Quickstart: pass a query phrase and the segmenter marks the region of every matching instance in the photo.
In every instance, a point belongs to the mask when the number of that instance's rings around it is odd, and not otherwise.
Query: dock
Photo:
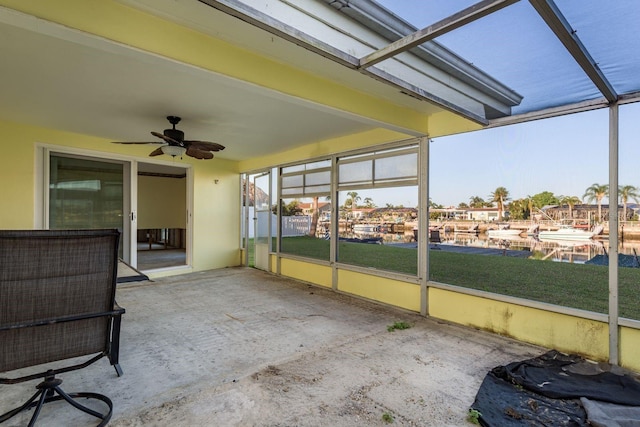
[[[467,246],[461,246],[445,244],[430,244],[429,249],[433,251],[437,251],[461,253],[492,256],[504,256],[526,258],[531,257],[531,252],[526,250],[515,250],[495,248],[486,248]],[[417,249],[417,242],[411,242],[409,243],[387,243],[386,246],[391,246],[412,249]]]
[[[526,258],[531,257],[531,252],[526,250],[515,250],[495,248],[484,248],[468,246],[460,246],[454,245],[441,244],[437,245],[430,245],[429,250],[461,253],[478,255],[497,256],[504,256]]]

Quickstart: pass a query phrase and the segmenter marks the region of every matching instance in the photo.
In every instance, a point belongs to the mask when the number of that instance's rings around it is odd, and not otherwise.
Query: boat
[[[547,240],[560,240],[583,241],[591,239],[602,231],[602,227],[596,227],[596,229],[590,231],[569,226],[562,226],[556,230],[539,231],[538,235],[538,239],[542,241]]]
[[[506,228],[502,229],[497,229],[487,230],[487,236],[491,239],[498,239],[518,236],[521,234],[521,230],[515,229]]]
[[[454,227],[454,233],[463,233],[478,234],[479,232],[479,225],[474,223],[473,223],[464,228],[459,228],[457,224]]]
[[[353,231],[357,233],[372,233],[379,232],[379,227],[378,225],[368,224],[354,224],[353,227]]]
[[[511,238],[516,237],[520,235],[522,231],[517,229],[511,229],[509,224],[500,224],[497,229],[487,229],[486,233],[489,239],[498,239]]]

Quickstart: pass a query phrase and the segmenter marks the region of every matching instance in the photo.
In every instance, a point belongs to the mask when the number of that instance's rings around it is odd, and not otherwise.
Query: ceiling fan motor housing
[[[182,142],[184,139],[184,132],[180,130],[176,129],[165,129],[163,132],[164,135],[173,139],[177,141]]]

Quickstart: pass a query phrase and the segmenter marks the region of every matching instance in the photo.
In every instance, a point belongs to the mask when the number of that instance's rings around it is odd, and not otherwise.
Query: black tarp
[[[636,268],[640,268],[640,261],[637,255],[618,254],[618,265],[621,267]],[[603,266],[607,266],[609,262],[609,257],[606,255],[597,255],[592,258],[586,261],[585,260],[585,264],[598,265]]]
[[[580,399],[597,403],[602,402],[606,403],[606,407],[622,407],[625,419],[623,424],[611,419],[610,426],[640,426],[640,420],[634,420],[640,405],[640,381],[629,373],[604,370],[598,365],[587,362],[581,357],[573,355],[565,355],[556,351],[550,351],[538,357],[494,368],[486,376],[478,392],[472,408],[481,414],[479,421],[481,425],[495,427],[524,426],[589,426],[589,417]]]

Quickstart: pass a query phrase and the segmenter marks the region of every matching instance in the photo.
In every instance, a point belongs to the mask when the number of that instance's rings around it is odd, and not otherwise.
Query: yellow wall
[[[321,286],[331,288],[332,284],[332,270],[330,266],[328,266],[282,258],[281,261],[281,274],[285,276],[301,280]]]
[[[195,161],[194,174],[194,204],[191,218],[194,230],[193,245],[193,265],[199,269],[227,267],[240,265],[239,237],[240,231],[240,185],[238,175],[237,162],[223,160],[216,157],[212,160],[200,161]]]
[[[579,354],[591,360],[608,361],[608,323],[530,307],[469,295],[447,290],[430,287],[428,291],[429,316],[454,323],[484,330],[547,348],[552,348],[563,352]],[[337,289],[343,292],[416,312],[420,312],[420,286],[415,284],[342,269],[338,269]],[[282,258],[282,275],[331,288],[331,267],[318,265],[312,263]],[[635,371],[640,371],[640,330],[627,327],[620,327],[620,365]]]
[[[0,212],[0,229],[34,229],[36,211],[36,168],[41,169],[43,165],[36,165],[36,142],[57,147],[71,147],[83,150],[100,158],[108,158],[111,153],[120,158],[148,162],[149,147],[137,148],[130,146],[115,145],[106,140],[88,136],[8,122],[0,122],[3,136],[0,140],[0,148],[4,148],[3,152],[12,153],[0,158],[0,180],[5,183],[0,188],[0,198],[2,205]],[[191,219],[193,223],[193,270],[199,270],[240,265],[239,237],[240,222],[239,209],[239,184],[237,162],[219,159],[200,161],[186,158],[178,161],[193,164],[194,187],[193,191],[194,207]],[[129,154],[138,152],[144,157],[124,156],[127,147],[133,148]]]
[[[640,358],[638,357],[640,354],[640,330],[627,327],[620,327],[620,365],[640,373]]]
[[[338,270],[338,290],[372,300],[381,302],[416,312],[420,312],[420,286],[413,284],[399,281],[346,270]]]
[[[186,178],[175,178],[151,176],[138,176],[138,229],[145,229],[176,228],[186,229],[186,203],[187,185]]]
[[[352,135],[334,138],[312,144],[308,144],[294,149],[268,155],[263,157],[251,159],[239,162],[239,169],[242,171],[252,171],[267,167],[271,167],[291,162],[302,161],[315,158],[339,153],[360,148],[409,139],[409,135],[383,129],[377,129],[372,131],[368,131]]]
[[[4,183],[0,187],[0,229],[34,229],[35,175],[35,159],[33,143],[25,143],[25,141],[32,141],[36,140],[38,133],[29,127],[9,125],[5,122],[0,122],[0,129],[3,135],[0,139],[0,146],[4,155],[0,157],[0,182]]]
[[[0,121],[0,127],[3,136],[0,140],[0,146],[7,155],[0,157],[0,177],[3,184],[0,188],[2,207],[0,211],[0,227],[4,229],[33,229],[36,219],[35,205],[36,199],[36,170],[42,172],[43,164],[36,164],[36,156],[35,143],[41,143],[80,148],[93,148],[105,142],[97,138],[13,123]]]
[[[478,328],[549,348],[553,348],[563,352],[577,353],[594,360],[608,360],[608,325],[605,323],[513,304],[488,299],[435,288],[429,288],[429,314],[434,317],[460,324]]]
[[[441,136],[449,135],[479,130],[483,128],[482,126],[474,122],[465,119],[459,116],[453,115],[447,112],[440,112],[442,113],[437,113],[429,117],[429,136],[433,138]]]

